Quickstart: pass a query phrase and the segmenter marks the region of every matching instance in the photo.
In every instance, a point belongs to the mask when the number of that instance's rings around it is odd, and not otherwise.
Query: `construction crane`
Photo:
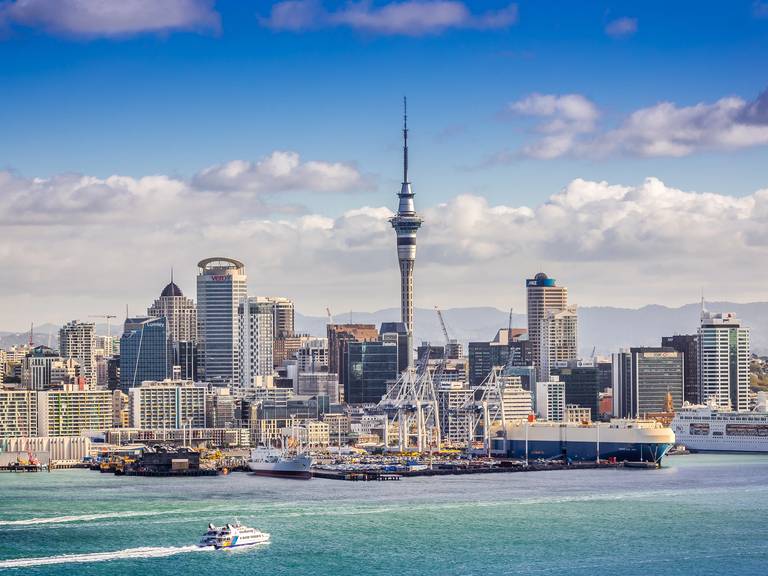
[[[111,319],[113,319],[117,317],[118,316],[106,314],[104,315],[89,315],[89,318],[101,318],[106,320],[107,327],[108,337],[111,338]]]
[[[436,311],[440,322],[441,328],[447,345],[450,343],[450,339],[442,313],[439,307],[435,306]]]
[[[513,308],[511,307],[509,312],[508,327],[508,333],[507,335],[508,339],[508,343],[512,341],[512,335],[513,313]]]
[[[326,311],[328,320],[328,324],[333,324],[333,320],[330,308],[328,307],[326,307]]]

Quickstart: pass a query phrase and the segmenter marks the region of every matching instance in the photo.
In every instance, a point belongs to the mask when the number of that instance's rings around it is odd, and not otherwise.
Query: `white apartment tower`
[[[222,257],[212,257],[198,262],[197,290],[198,348],[200,360],[199,372],[202,379],[210,382],[214,381],[230,383],[235,381],[239,375],[238,326],[238,305],[247,295],[247,278],[243,263],[233,259]]]
[[[550,374],[550,369],[558,362],[565,362],[577,359],[578,354],[577,339],[577,311],[575,306],[567,306],[562,309],[547,308],[540,324],[539,345],[539,362],[537,368],[538,377],[540,381],[548,381]]]
[[[702,311],[699,333],[699,355],[700,397],[703,402],[714,402],[721,408],[742,411],[748,410],[749,406],[748,398],[750,378],[749,370],[750,358],[750,331],[731,313],[713,313]]]
[[[95,325],[91,323],[83,323],[73,320],[62,327],[59,332],[59,348],[60,356],[65,359],[72,358],[79,362],[81,369],[81,375],[85,378],[86,386],[93,389],[96,385],[96,366],[94,336]]]
[[[241,388],[247,389],[253,388],[256,377],[273,375],[274,307],[271,299],[260,297],[250,297],[241,302],[238,307],[238,332],[239,366],[239,384]]]

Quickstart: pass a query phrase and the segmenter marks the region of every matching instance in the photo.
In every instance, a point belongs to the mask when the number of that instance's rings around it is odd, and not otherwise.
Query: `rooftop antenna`
[[[172,285],[173,283],[173,266],[171,266],[170,273],[170,279]]]
[[[706,309],[704,293],[704,289],[702,287],[701,292],[701,317],[703,317],[705,312],[707,311]]]
[[[29,336],[29,347],[32,348],[34,344],[33,340],[34,332],[34,324],[32,321],[31,324]]]
[[[408,136],[407,119],[407,97],[404,96],[403,101],[404,106],[403,123],[403,138],[404,142],[403,151],[404,156],[403,169],[404,171],[403,182],[406,183],[408,182],[408,145],[407,140]]]

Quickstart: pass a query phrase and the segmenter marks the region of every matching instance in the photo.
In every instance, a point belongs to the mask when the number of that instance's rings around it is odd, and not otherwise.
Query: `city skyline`
[[[407,94],[411,108],[411,172],[418,185],[421,228],[414,304],[421,308],[483,305],[524,310],[523,280],[543,270],[570,285],[574,304],[638,307],[647,304],[678,305],[695,301],[703,290],[710,300],[761,301],[768,272],[753,263],[768,255],[764,231],[768,183],[763,168],[768,132],[766,78],[747,73],[766,57],[760,41],[768,32],[763,3],[747,2],[688,14],[681,3],[663,16],[655,6],[564,7],[555,15],[530,3],[378,2],[353,14],[329,3],[315,3],[314,20],[300,19],[311,3],[299,2],[294,13],[282,2],[251,8],[244,3],[179,0],[177,18],[148,16],[136,2],[98,19],[81,6],[76,28],[43,0],[4,3],[0,12],[0,64],[7,106],[0,116],[6,137],[0,141],[0,220],[7,231],[0,261],[6,273],[0,285],[4,330],[25,330],[30,324],[145,308],[171,266],[184,293],[193,293],[196,261],[213,253],[231,256],[260,271],[249,292],[290,296],[305,315],[398,307],[397,261],[391,250],[392,195],[398,191],[400,98]],[[711,29],[724,17],[730,25],[704,41],[681,25]],[[313,117],[308,115],[302,82],[325,102]],[[94,81],[118,114],[94,103]],[[340,89],[374,63],[382,74],[365,73],[353,90]],[[438,5],[450,13],[440,24],[425,6]],[[36,100],[59,96],[60,107],[35,107]],[[545,41],[553,35],[573,49],[571,55]],[[314,69],[323,57],[333,72],[328,79]],[[280,73],[277,61],[295,63],[296,73]],[[403,27],[392,24],[399,10],[410,10]],[[178,64],[200,56],[196,73]],[[264,76],[274,90],[258,90]],[[299,63],[309,49],[314,57]]]

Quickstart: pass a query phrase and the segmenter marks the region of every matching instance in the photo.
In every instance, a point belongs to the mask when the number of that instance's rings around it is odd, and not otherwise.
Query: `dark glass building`
[[[388,383],[396,381],[399,375],[398,346],[392,343],[382,342],[349,342],[347,346],[347,378],[344,384],[345,401],[350,404],[378,403],[387,391]]]
[[[144,380],[162,380],[169,377],[172,355],[172,351],[167,337],[166,318],[135,317],[126,319],[120,343],[120,389],[126,392],[131,388],[138,387]]]
[[[630,348],[632,349],[614,355],[614,408],[615,416],[625,418],[641,417],[647,413],[665,412],[668,393],[672,396],[673,409],[681,408],[683,395],[683,354],[672,348],[659,347]]]
[[[664,337],[662,339],[662,347],[673,349],[683,354],[683,375],[684,381],[683,396],[683,400],[695,404],[701,403],[699,388],[699,365],[698,360],[699,336],[695,334],[693,335],[679,335]]]
[[[556,367],[550,370],[553,376],[559,376],[560,380],[565,383],[565,405],[573,404],[590,409],[592,420],[597,419],[600,413],[599,408],[600,376],[598,367],[594,366],[576,366]]]
[[[382,340],[386,336],[396,340],[398,349],[398,371],[402,372],[407,368],[409,355],[408,354],[409,338],[406,325],[402,322],[383,322],[380,327],[380,333]]]

